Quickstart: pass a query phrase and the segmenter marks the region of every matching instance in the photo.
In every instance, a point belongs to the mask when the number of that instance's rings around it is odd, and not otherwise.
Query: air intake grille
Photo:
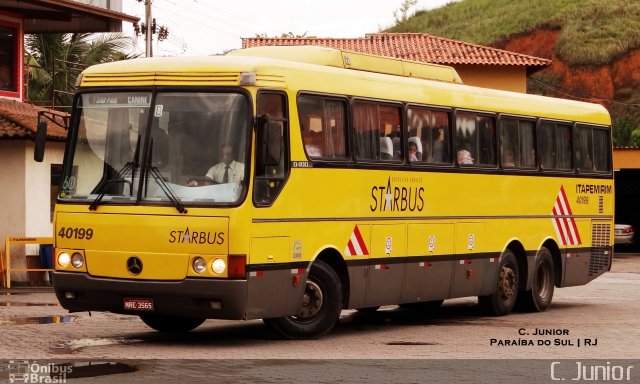
[[[606,223],[592,223],[592,247],[609,247],[610,245],[611,228],[612,224],[608,222]]]
[[[602,272],[608,270],[611,258],[610,243],[611,229],[612,225],[609,221],[604,223],[592,223],[592,245],[590,257],[589,274],[591,276]]]

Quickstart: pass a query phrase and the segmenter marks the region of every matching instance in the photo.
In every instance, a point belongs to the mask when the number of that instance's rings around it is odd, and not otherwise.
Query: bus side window
[[[535,151],[535,126],[533,122],[534,121],[507,117],[500,118],[500,143],[501,163],[504,168],[536,168]]]
[[[468,112],[458,112],[456,115],[456,140],[457,162],[461,165],[467,165],[474,164],[488,166],[497,164],[497,152],[495,146],[496,138],[495,119],[491,116]]]
[[[356,160],[371,161],[398,161],[402,159],[403,153],[401,138],[402,134],[400,130],[400,108],[394,106],[377,103],[360,101],[356,101],[353,105],[353,117],[355,153]]]
[[[544,169],[569,170],[573,168],[572,151],[572,129],[571,125],[546,121],[540,122],[539,131],[538,153],[540,154],[540,161],[543,168]]]
[[[283,187],[289,172],[288,153],[288,127],[286,99],[284,94],[272,92],[260,92],[258,95],[256,113],[257,117],[268,115],[268,124],[262,127],[258,126],[256,150],[260,151],[260,142],[265,139],[267,147],[264,154],[256,154],[254,189],[254,205],[259,206],[267,206],[271,205]],[[274,152],[270,150],[272,145],[277,143],[271,143],[276,137],[273,133],[277,131],[281,134],[276,138],[280,140],[278,158],[274,158]],[[268,130],[270,137],[264,138]]]
[[[330,160],[333,159],[346,159],[346,141],[345,137],[346,119],[346,101],[317,96],[302,95],[298,99],[298,107],[300,122],[301,133],[305,152],[308,158],[313,160],[318,159]]]
[[[608,131],[604,129],[589,126],[577,125],[576,130],[575,144],[576,158],[576,168],[582,172],[610,172],[611,168],[611,163],[608,155],[610,143]]]
[[[418,163],[451,163],[450,144],[450,113],[445,111],[432,110],[424,108],[411,106],[407,110],[407,132],[409,146],[413,141],[418,153],[416,159]],[[409,155],[409,162],[413,158]]]

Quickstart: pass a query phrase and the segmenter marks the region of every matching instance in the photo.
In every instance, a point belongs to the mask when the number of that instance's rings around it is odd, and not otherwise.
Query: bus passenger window
[[[500,118],[500,139],[501,163],[504,168],[535,168],[535,126],[533,121],[513,118]]]
[[[342,100],[338,100],[322,97],[303,95],[298,98],[298,108],[300,120],[300,125],[304,149],[309,159],[342,159],[346,158],[345,122],[346,120],[346,102]]]
[[[417,155],[415,160],[419,163],[451,163],[450,142],[450,112],[432,110],[413,106],[408,108],[407,113],[407,133],[409,137],[408,144],[415,143]],[[412,161],[410,153],[407,160]]]
[[[403,150],[401,138],[402,134],[400,130],[400,108],[393,106],[370,102],[356,101],[353,106],[353,122],[355,138],[354,139],[355,146],[354,151],[357,160],[384,161],[398,161],[402,159],[403,155]]]
[[[582,172],[609,172],[611,167],[609,158],[607,154],[610,143],[608,131],[603,129],[589,126],[578,125],[576,128],[575,148],[576,154],[576,168]]]
[[[571,125],[546,121],[542,121],[539,127],[539,134],[538,151],[543,169],[569,170],[573,168],[572,151],[572,142]]]
[[[475,164],[487,166],[492,165],[496,165],[495,130],[495,122],[493,117],[469,112],[458,112],[456,115],[456,126],[457,156],[458,164],[464,165],[471,164]]]

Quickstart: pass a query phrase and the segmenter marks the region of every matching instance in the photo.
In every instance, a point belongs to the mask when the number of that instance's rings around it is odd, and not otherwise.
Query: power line
[[[634,103],[629,103],[606,98],[586,93],[572,91],[563,89],[556,86],[535,78],[528,76],[528,79],[532,80],[537,83],[553,91],[565,96],[571,97],[577,99],[589,101],[590,100],[596,99],[610,103],[625,105],[627,106],[640,107],[640,104]]]

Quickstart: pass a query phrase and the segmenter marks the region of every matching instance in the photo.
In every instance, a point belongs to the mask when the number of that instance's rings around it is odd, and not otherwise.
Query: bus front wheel
[[[296,315],[270,319],[264,319],[265,323],[283,337],[291,339],[303,339],[316,338],[330,331],[337,321],[342,309],[342,291],[340,278],[330,266],[322,261],[318,260],[312,264],[306,284],[302,305]]]
[[[203,323],[206,319],[186,317],[165,315],[150,314],[148,315],[140,315],[141,320],[148,326],[159,332],[168,333],[182,333],[190,331],[194,329]]]
[[[550,307],[554,293],[555,279],[555,274],[553,260],[550,251],[546,248],[542,246],[536,257],[532,273],[533,277],[531,290],[520,292],[518,299],[518,309],[531,312],[541,312],[546,310]]]
[[[497,286],[494,292],[489,295],[479,297],[479,302],[482,308],[489,314],[495,316],[502,316],[510,313],[515,305],[518,294],[519,280],[519,274],[517,261],[515,256],[511,250],[508,249],[503,252],[499,266],[498,273]]]

